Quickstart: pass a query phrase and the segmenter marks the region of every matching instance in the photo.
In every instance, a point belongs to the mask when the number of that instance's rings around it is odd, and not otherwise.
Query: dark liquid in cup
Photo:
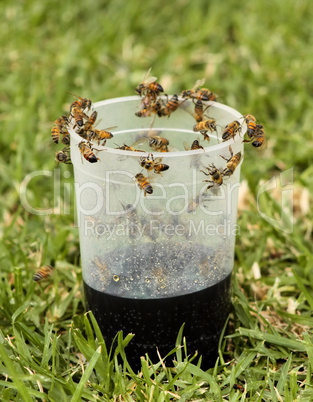
[[[181,325],[185,323],[183,334],[186,338],[188,355],[192,355],[196,350],[203,358],[202,368],[206,369],[214,365],[217,357],[218,342],[224,324],[230,309],[230,293],[231,273],[221,280],[203,290],[178,296],[159,298],[142,299],[116,296],[95,290],[84,283],[85,295],[88,309],[92,310],[102,332],[108,347],[119,330],[123,330],[124,336],[128,333],[136,334],[125,350],[128,362],[134,370],[140,369],[140,357],[147,353],[154,364],[159,361],[156,350],[157,346],[162,358],[175,347],[175,341]],[[172,354],[170,358],[176,358]],[[172,363],[167,361],[168,366]]]

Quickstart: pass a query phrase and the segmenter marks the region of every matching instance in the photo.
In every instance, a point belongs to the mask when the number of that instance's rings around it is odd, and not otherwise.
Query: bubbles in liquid
[[[88,277],[84,279],[92,288],[110,294],[123,297],[138,298],[162,298],[191,293],[204,289],[220,281],[231,272],[232,261],[226,261],[225,250],[217,250],[214,255],[211,248],[189,243],[181,244],[168,242],[160,244],[148,243],[143,245],[130,247],[111,253],[105,254],[97,259],[98,264],[91,263]],[[101,272],[100,267],[105,265],[106,276]]]

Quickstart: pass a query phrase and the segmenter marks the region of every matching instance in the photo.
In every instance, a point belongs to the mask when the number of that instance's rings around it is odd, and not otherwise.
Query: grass
[[[1,287],[0,296],[0,399],[6,401],[58,400],[167,401],[171,400],[280,401],[312,401],[313,350],[312,193],[313,186],[312,149],[313,93],[312,26],[313,9],[309,1],[269,0],[244,3],[232,0],[223,2],[187,1],[149,3],[116,1],[66,2],[29,0],[11,2],[4,0],[0,6],[3,17],[0,42],[2,50],[1,77],[1,129],[0,189],[2,194],[0,235]],[[127,362],[127,343],[132,340],[129,334],[118,334],[114,346],[106,345],[92,317],[93,331],[84,311],[77,228],[73,226],[74,205],[66,200],[63,190],[70,191],[73,182],[70,167],[55,168],[53,157],[55,149],[50,138],[51,123],[72,100],[67,90],[95,100],[133,94],[133,89],[150,66],[169,93],[191,86],[198,79],[205,76],[207,86],[219,95],[219,100],[245,113],[253,113],[264,125],[269,138],[267,151],[258,156],[251,147],[247,147],[242,172],[243,185],[238,218],[240,233],[237,239],[231,315],[220,343],[220,358],[212,369],[204,372],[186,352],[182,333],[168,360],[174,360],[168,368],[162,361],[153,365],[147,356],[143,357],[141,373],[133,373]],[[292,168],[293,232],[286,233],[291,217],[286,212],[278,229],[259,216],[256,201],[260,184]],[[54,214],[39,216],[28,213],[21,204],[19,186],[27,175],[36,170],[52,171],[51,176],[34,178],[27,188],[28,201],[35,207],[54,208]],[[280,216],[280,193],[274,190],[259,197],[260,210],[273,218]],[[37,266],[55,261],[55,275],[38,285],[31,280]],[[61,197],[54,199],[53,179],[61,183]]]

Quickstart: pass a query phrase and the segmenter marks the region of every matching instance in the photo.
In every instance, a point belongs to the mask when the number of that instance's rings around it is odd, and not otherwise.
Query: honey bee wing
[[[160,136],[162,132],[161,130],[150,129],[148,133],[147,134],[148,137],[151,138],[158,136]]]
[[[148,143],[149,142],[149,138],[147,137],[142,137],[140,138],[131,145],[131,147],[136,148],[138,146],[144,145]]]
[[[190,150],[190,145],[185,141],[183,142],[184,148],[187,152],[188,151]]]
[[[148,85],[152,83],[157,81],[157,77],[150,76],[151,71],[152,67],[150,67],[148,71],[146,73],[143,79],[143,83],[144,85]]]
[[[213,194],[215,196],[220,196],[221,192],[221,191],[220,187],[212,187],[210,190],[211,194]]]
[[[112,130],[116,128],[118,128],[118,126],[113,126],[111,127],[110,127],[102,129],[102,130],[107,131]]]
[[[206,118],[207,119],[212,119],[212,117],[208,116],[205,112],[212,106],[213,102],[209,103],[211,104],[205,104],[204,111],[203,109],[203,114]]]
[[[145,74],[143,78],[143,79],[144,84],[149,77],[152,69],[152,68],[151,66]]]
[[[179,152],[180,150],[179,149],[172,146],[168,146],[167,149],[168,147],[168,152]],[[165,152],[167,151],[162,151]]]
[[[195,89],[202,86],[205,82],[205,78],[203,78],[201,79],[196,81],[195,85],[194,85],[193,89]]]
[[[162,158],[160,157],[158,157],[154,159],[155,164],[157,165],[161,163],[162,162]]]
[[[180,105],[180,109],[184,110],[186,112],[192,116],[194,119],[196,116],[196,114],[192,111],[194,110],[194,106],[192,102],[188,102],[188,101],[186,98]]]
[[[154,176],[153,170],[149,170],[151,171],[147,171],[147,177],[150,184],[153,184],[155,181],[155,174]]]
[[[153,126],[156,118],[156,114],[155,113],[151,121],[150,126],[150,128],[151,130]]]
[[[143,82],[145,83],[143,84],[148,85],[152,83],[157,81],[157,77],[150,77]]]

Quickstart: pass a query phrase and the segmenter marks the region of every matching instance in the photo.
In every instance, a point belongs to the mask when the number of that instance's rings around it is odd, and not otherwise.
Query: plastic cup
[[[234,109],[214,101],[205,113],[216,120],[217,130],[209,134],[210,141],[205,140],[201,133],[192,131],[195,121],[193,114],[194,104],[189,100],[183,103],[170,117],[155,117],[153,129],[149,129],[153,118],[139,118],[134,114],[139,111],[140,98],[135,96],[107,100],[93,104],[93,109],[98,111],[98,129],[115,128],[110,130],[114,136],[103,146],[93,143],[93,153],[100,159],[95,163],[90,163],[84,157],[77,146],[83,139],[71,129],[71,157],[74,167],[78,223],[79,227],[81,258],[85,295],[88,309],[93,311],[106,341],[110,345],[118,331],[136,334],[126,349],[127,360],[135,367],[139,367],[140,357],[148,353],[153,362],[158,361],[157,348],[163,357],[175,347],[175,341],[179,330],[183,324],[189,354],[196,352],[203,357],[204,366],[208,367],[215,363],[219,338],[230,308],[230,291],[235,239],[238,228],[236,224],[238,187],[243,153],[242,137],[245,129],[242,115]],[[233,156],[241,151],[241,160],[233,174],[223,176],[223,184],[210,187],[212,178],[207,168],[212,164],[223,172],[233,152]],[[221,134],[223,128],[235,120],[243,123],[241,134],[222,143]],[[158,152],[150,146],[151,139],[156,136],[166,138],[169,142],[169,152]],[[149,171],[141,166],[142,159],[147,157],[157,165],[161,163],[170,167],[160,173],[153,169]],[[187,150],[196,138],[205,149]],[[124,144],[146,152],[118,150]],[[145,184],[140,186],[136,179],[140,173],[146,177]]]

